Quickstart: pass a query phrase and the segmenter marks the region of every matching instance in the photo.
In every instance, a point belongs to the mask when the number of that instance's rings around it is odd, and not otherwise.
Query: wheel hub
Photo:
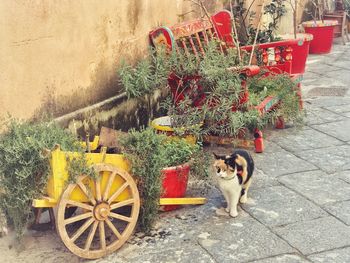
[[[94,216],[97,220],[102,221],[106,220],[108,217],[110,213],[110,208],[109,204],[105,203],[100,203],[96,205],[94,209]]]

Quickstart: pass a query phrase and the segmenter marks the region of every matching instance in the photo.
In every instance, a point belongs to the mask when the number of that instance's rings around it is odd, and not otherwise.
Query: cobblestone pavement
[[[238,217],[234,219],[224,215],[219,208],[224,205],[224,199],[216,188],[210,189],[207,195],[209,201],[205,206],[189,207],[179,210],[162,214],[155,230],[148,236],[138,234],[118,252],[96,262],[246,262],[266,263],[271,262],[350,262],[350,85],[350,44],[336,45],[330,55],[310,55],[302,86],[305,108],[307,112],[306,125],[301,128],[288,128],[284,130],[274,130],[267,133],[265,153],[253,155],[257,167],[248,204],[242,205]],[[223,148],[218,150],[229,152],[233,149]]]
[[[150,235],[138,233],[116,253],[95,261],[100,263],[107,262],[121,263],[132,262],[189,262],[194,263],[205,262],[253,262],[257,263],[278,262],[350,262],[350,93],[349,89],[350,77],[350,44],[346,45],[335,45],[332,53],[327,55],[309,56],[307,67],[302,86],[305,107],[307,111],[306,125],[301,128],[289,128],[282,130],[273,130],[266,133],[266,151],[262,154],[254,154],[256,169],[248,203],[241,206],[238,217],[233,219],[224,214],[220,208],[224,205],[224,200],[217,187],[207,187],[208,204],[200,206],[187,207],[171,212],[163,213]],[[17,255],[4,245],[0,245],[1,254],[7,253],[9,262],[78,262],[82,261],[67,250],[53,231],[48,231],[42,234],[35,233],[27,236],[30,246]],[[209,150],[231,152],[229,148],[216,149]]]

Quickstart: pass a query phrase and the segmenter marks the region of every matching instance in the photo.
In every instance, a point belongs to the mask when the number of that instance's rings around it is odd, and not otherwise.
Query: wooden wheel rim
[[[108,183],[104,192],[108,190],[107,194],[101,193],[99,189],[89,204],[72,201],[69,199],[70,195],[75,188],[79,186],[86,177],[83,175],[78,178],[77,183],[69,185],[63,192],[60,200],[58,204],[57,219],[57,231],[66,247],[73,253],[80,257],[90,259],[96,259],[113,252],[120,248],[127,240],[132,233],[136,225],[140,208],[140,204],[139,195],[136,184],[130,174],[109,164],[95,164],[94,167],[97,172],[110,172],[108,179],[112,183]],[[65,219],[65,211],[68,205],[75,205],[89,211],[71,219]],[[78,217],[87,220],[70,238],[65,226]],[[115,232],[116,228],[112,229],[113,225],[106,214],[116,218],[128,223],[122,233]],[[131,215],[128,217],[113,213],[110,210],[127,205],[132,205]],[[131,199],[119,202],[112,205],[112,201],[128,187],[130,187]],[[117,175],[125,180],[123,185],[113,192],[110,192],[108,185],[112,184]],[[90,232],[85,242],[85,250],[74,243],[89,227]],[[109,227],[118,239],[108,245],[106,244],[105,231],[105,227]],[[100,248],[97,250],[90,250],[91,243],[96,235],[99,230],[100,242]],[[98,212],[100,217],[96,219],[95,208],[99,206],[102,213]],[[99,178],[93,179],[95,185],[99,185]],[[110,209],[105,205],[110,199],[110,205],[114,207]],[[106,202],[99,202],[108,197],[108,191],[111,195]]]

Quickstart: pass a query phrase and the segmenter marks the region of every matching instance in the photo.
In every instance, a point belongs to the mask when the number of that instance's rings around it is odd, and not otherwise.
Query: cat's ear
[[[224,156],[218,155],[217,154],[213,152],[214,157],[218,160],[220,159],[224,159]]]

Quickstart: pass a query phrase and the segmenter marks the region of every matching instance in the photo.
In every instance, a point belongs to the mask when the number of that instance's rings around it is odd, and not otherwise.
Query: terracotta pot
[[[330,52],[332,47],[333,41],[334,27],[339,23],[335,20],[325,20],[323,21],[311,21],[303,22],[302,24],[304,28],[305,32],[313,35],[313,39],[310,44],[309,54],[325,54]]]
[[[177,198],[184,197],[186,193],[188,181],[188,178],[190,170],[190,165],[187,163],[182,165],[171,167],[166,168],[162,170],[163,179],[162,183],[163,189],[163,193],[161,198]],[[168,205],[161,207],[161,210],[166,211],[170,211],[176,209],[180,207],[179,205]]]

